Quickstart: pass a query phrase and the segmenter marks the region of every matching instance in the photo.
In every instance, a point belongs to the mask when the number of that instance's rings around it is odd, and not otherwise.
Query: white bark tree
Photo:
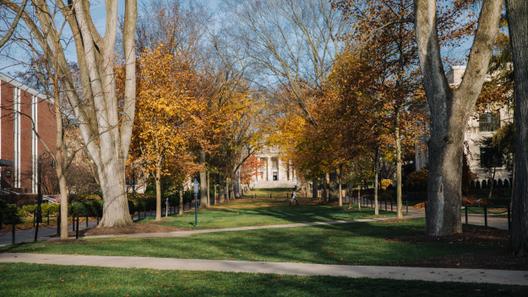
[[[133,0],[125,0],[122,41],[124,65],[124,98],[120,99],[117,93],[115,69],[119,58],[116,54],[116,40],[119,20],[117,0],[106,1],[105,31],[104,37],[97,31],[91,15],[89,2],[80,0],[50,2],[42,0],[33,0],[32,5],[23,10],[21,20],[51,64],[58,66],[53,70],[58,73],[68,102],[78,123],[81,135],[88,154],[96,166],[98,180],[100,184],[104,200],[103,217],[99,225],[109,227],[126,225],[132,223],[129,213],[125,182],[125,164],[128,154],[135,109],[136,83],[136,73],[135,32],[137,12],[137,2]],[[76,59],[80,77],[80,85],[78,85],[72,68],[67,59],[68,42],[71,38],[75,47]],[[22,8],[14,1],[0,0],[2,4],[16,13]],[[57,26],[59,19],[64,19],[71,34],[66,33],[65,26]]]
[[[431,116],[431,134],[429,142],[429,164],[428,197],[426,213],[426,231],[429,236],[445,236],[462,232],[460,213],[462,198],[462,166],[464,130],[469,116],[473,109],[484,82],[492,52],[492,48],[498,29],[502,6],[502,0],[483,0],[477,29],[464,76],[458,88],[452,90],[449,85],[442,65],[437,27],[437,4],[435,0],[416,0],[416,33],[424,85]]]
[[[515,133],[515,153],[513,193],[512,206],[512,228],[511,232],[513,249],[515,254],[522,256],[528,255],[528,2],[524,0],[506,0],[507,8],[511,46],[514,65],[514,77],[515,109],[514,113]]]

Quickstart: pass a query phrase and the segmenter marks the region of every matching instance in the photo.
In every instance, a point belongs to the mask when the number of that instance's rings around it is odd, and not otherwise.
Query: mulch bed
[[[182,229],[174,227],[155,224],[141,224],[135,223],[131,225],[123,227],[103,227],[93,228],[89,229],[82,233],[89,236],[96,235],[112,235],[123,234],[146,233],[167,232],[183,230]]]

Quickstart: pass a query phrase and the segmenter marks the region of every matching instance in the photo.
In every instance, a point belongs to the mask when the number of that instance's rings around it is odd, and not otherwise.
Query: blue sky
[[[11,74],[24,69],[24,66],[20,66],[20,62],[27,62],[29,54],[24,49],[14,47],[9,52],[9,56],[15,57],[19,61],[6,58],[7,51],[4,48],[0,53],[0,72]],[[91,3],[91,10],[97,29],[104,35],[105,21],[105,9],[104,0],[93,0]],[[222,0],[185,0],[184,3],[197,3],[209,10],[212,15],[221,16],[223,5],[221,6]],[[454,57],[459,60],[464,60],[471,45],[472,40],[470,39],[463,43],[457,48],[448,50],[444,50],[442,54],[446,57]],[[75,56],[73,46],[70,46],[67,52],[68,58],[75,61]],[[140,10],[143,6],[142,4],[148,3],[156,0],[139,0],[138,6]],[[120,1],[120,10],[122,14],[124,7],[124,1]],[[222,17],[216,17],[212,19],[216,22],[221,22]],[[212,27],[217,27],[214,23]]]

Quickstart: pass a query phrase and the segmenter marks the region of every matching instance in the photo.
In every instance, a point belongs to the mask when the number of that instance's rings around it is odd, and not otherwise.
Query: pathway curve
[[[394,219],[394,217],[381,217],[379,218],[371,218],[348,220],[340,220],[324,222],[308,222],[300,223],[278,224],[272,225],[250,226],[225,228],[190,230],[165,232],[145,233],[102,235],[88,235],[83,238],[117,238],[121,237],[128,238],[161,238],[182,237],[200,234],[225,232],[246,231],[252,230],[271,229],[291,228],[315,226],[335,225],[342,224],[347,224],[361,222],[372,222],[390,220]],[[410,219],[424,217],[419,215],[409,215],[404,217],[406,219]]]
[[[528,271],[519,271],[479,269],[439,268],[385,266],[326,265],[318,264],[279,262],[268,262],[221,260],[183,259],[143,257],[109,256],[65,255],[19,253],[2,253],[0,257],[0,263],[25,263],[105,267],[122,268],[138,268],[162,270],[178,270],[203,271],[257,273],[315,276],[329,276],[355,278],[365,278],[443,282],[484,283],[506,285],[517,285],[528,286]]]

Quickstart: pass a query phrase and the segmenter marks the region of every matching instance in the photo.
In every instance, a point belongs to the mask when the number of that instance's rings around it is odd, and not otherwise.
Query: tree
[[[64,86],[65,96],[71,106],[88,153],[95,165],[104,200],[103,216],[100,222],[100,226],[110,227],[126,225],[132,223],[128,208],[125,183],[125,160],[127,159],[134,117],[136,88],[135,63],[135,32],[137,9],[137,2],[133,0],[124,1],[122,45],[125,70],[125,87],[122,96],[116,92],[115,66],[118,59],[116,55],[116,41],[119,18],[118,0],[106,2],[105,33],[102,37],[95,27],[90,11],[89,2],[77,0],[65,3],[61,0],[54,2],[34,0],[31,7],[27,7],[22,14],[21,19],[45,57],[52,62],[61,82]],[[66,50],[71,38],[74,44],[80,78],[78,82],[66,57]],[[19,11],[20,7],[16,2],[7,0],[1,2],[12,11]],[[64,31],[61,21],[70,29]]]
[[[426,215],[426,231],[429,236],[445,236],[462,232],[462,227],[460,217],[460,209],[462,200],[461,185],[464,128],[481,90],[487,72],[493,45],[498,30],[502,4],[502,0],[483,0],[479,19],[478,26],[470,53],[467,68],[461,83],[455,90],[451,90],[446,78],[440,53],[439,36],[437,32],[437,9],[435,0],[416,0],[416,34],[424,87],[430,110],[431,120],[431,136],[429,142],[429,162],[428,197]]]
[[[512,207],[513,212],[512,223],[512,245],[514,253],[520,256],[524,256],[528,255],[528,151],[528,30],[528,2],[520,0],[506,0],[507,8],[510,36],[514,66],[514,77],[515,109],[514,113],[515,131],[515,154],[513,192]]]
[[[204,101],[194,95],[197,88],[197,76],[185,61],[180,60],[164,46],[160,45],[155,50],[146,50],[139,59],[137,113],[134,129],[134,157],[141,159],[142,167],[154,177],[156,194],[156,220],[161,220],[161,176],[173,174],[171,165],[185,163],[185,160],[191,159],[189,147],[192,139],[199,136],[203,128],[199,116],[205,108]]]

